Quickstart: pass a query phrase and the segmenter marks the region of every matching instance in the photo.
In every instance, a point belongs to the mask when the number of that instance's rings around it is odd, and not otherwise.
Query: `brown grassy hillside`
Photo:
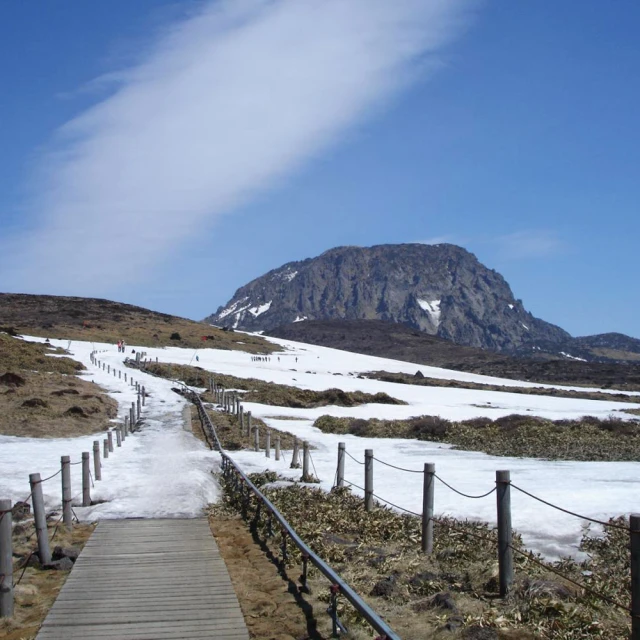
[[[207,324],[153,311],[135,306],[101,299],[19,294],[0,294],[0,330],[13,330],[17,333],[52,338],[114,343],[123,338],[128,344],[153,347],[172,346],[196,348],[205,346],[218,349],[239,350],[255,353],[270,353],[278,348],[258,336],[250,336],[215,328]]]

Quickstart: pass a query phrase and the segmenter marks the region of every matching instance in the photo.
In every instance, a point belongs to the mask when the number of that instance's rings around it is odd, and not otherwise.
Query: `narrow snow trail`
[[[142,415],[144,424],[140,431],[128,436],[120,448],[114,447],[114,452],[102,464],[102,480],[95,483],[91,497],[97,504],[86,508],[73,506],[80,520],[131,517],[192,517],[201,514],[203,507],[219,498],[219,488],[210,471],[219,468],[219,455],[207,449],[203,443],[183,429],[182,408],[187,402],[172,391],[170,382],[124,367],[124,354],[119,354],[115,346],[95,345],[109,350],[99,356],[102,360],[127,373],[144,385],[149,394]],[[44,478],[60,470],[60,456],[69,455],[74,463],[81,460],[82,451],[91,451],[93,440],[99,440],[101,451],[105,432],[76,438],[52,439],[21,438],[0,436],[0,496],[14,500],[23,499],[29,492],[28,475],[37,471]],[[118,421],[122,422],[136,396],[135,388],[117,377],[92,365],[90,359],[91,343],[72,342],[69,348],[70,354],[88,368],[80,377],[96,382],[119,402]],[[42,485],[47,509],[58,509],[61,502],[61,480],[59,475]],[[81,465],[73,465],[72,470],[72,495],[81,497]],[[57,346],[67,347],[69,341],[51,341]]]

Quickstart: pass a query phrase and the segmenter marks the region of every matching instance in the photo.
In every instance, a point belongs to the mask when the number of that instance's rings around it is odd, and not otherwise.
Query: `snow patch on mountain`
[[[251,313],[255,317],[257,317],[269,310],[271,306],[272,301],[267,302],[267,303],[254,307],[248,309],[249,313]]]
[[[304,321],[308,319],[307,316],[296,316],[295,320],[293,322],[295,323]]]
[[[248,296],[235,302],[218,314],[218,319],[222,319],[228,316],[237,312],[237,307],[248,300]]]
[[[565,357],[573,360],[585,362],[587,361],[586,359],[578,357],[572,355],[561,351],[560,354]]]
[[[430,315],[432,319],[435,326],[438,327],[440,322],[441,311],[440,306],[441,300],[437,300],[429,301],[422,299],[418,298],[417,301],[418,305],[426,312]]]

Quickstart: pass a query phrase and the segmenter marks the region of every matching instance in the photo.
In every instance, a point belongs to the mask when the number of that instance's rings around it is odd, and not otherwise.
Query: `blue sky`
[[[464,246],[504,276],[529,310],[577,335],[614,331],[640,336],[640,298],[636,284],[640,189],[640,5],[636,0],[564,2],[547,1],[381,0],[162,2],[157,0],[74,2],[66,4],[0,1],[0,290],[106,297],[200,319],[228,300],[238,286],[286,262],[314,256],[334,246],[446,241]]]

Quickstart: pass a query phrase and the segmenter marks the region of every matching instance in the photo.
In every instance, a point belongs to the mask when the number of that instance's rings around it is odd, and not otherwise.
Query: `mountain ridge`
[[[366,247],[348,246],[334,247],[313,258],[289,262],[251,281],[237,290],[230,301],[204,320],[209,323],[249,331],[269,331],[291,323],[312,320],[380,320],[399,323],[458,344],[521,357],[574,359],[592,361],[640,361],[640,340],[615,332],[575,338],[561,328],[534,316],[514,294],[503,276],[480,262],[475,255],[461,247],[451,244],[426,245],[415,243]]]
[[[350,246],[333,248],[314,258],[291,262],[271,271],[239,288],[230,301],[204,320],[250,331],[265,331],[294,321],[328,319],[378,319],[406,324],[431,335],[436,335],[460,344],[508,352],[538,340],[561,341],[571,336],[563,329],[533,316],[513,294],[506,280],[498,273],[482,264],[472,253],[455,245],[402,244],[398,245],[378,245],[366,248]]]

